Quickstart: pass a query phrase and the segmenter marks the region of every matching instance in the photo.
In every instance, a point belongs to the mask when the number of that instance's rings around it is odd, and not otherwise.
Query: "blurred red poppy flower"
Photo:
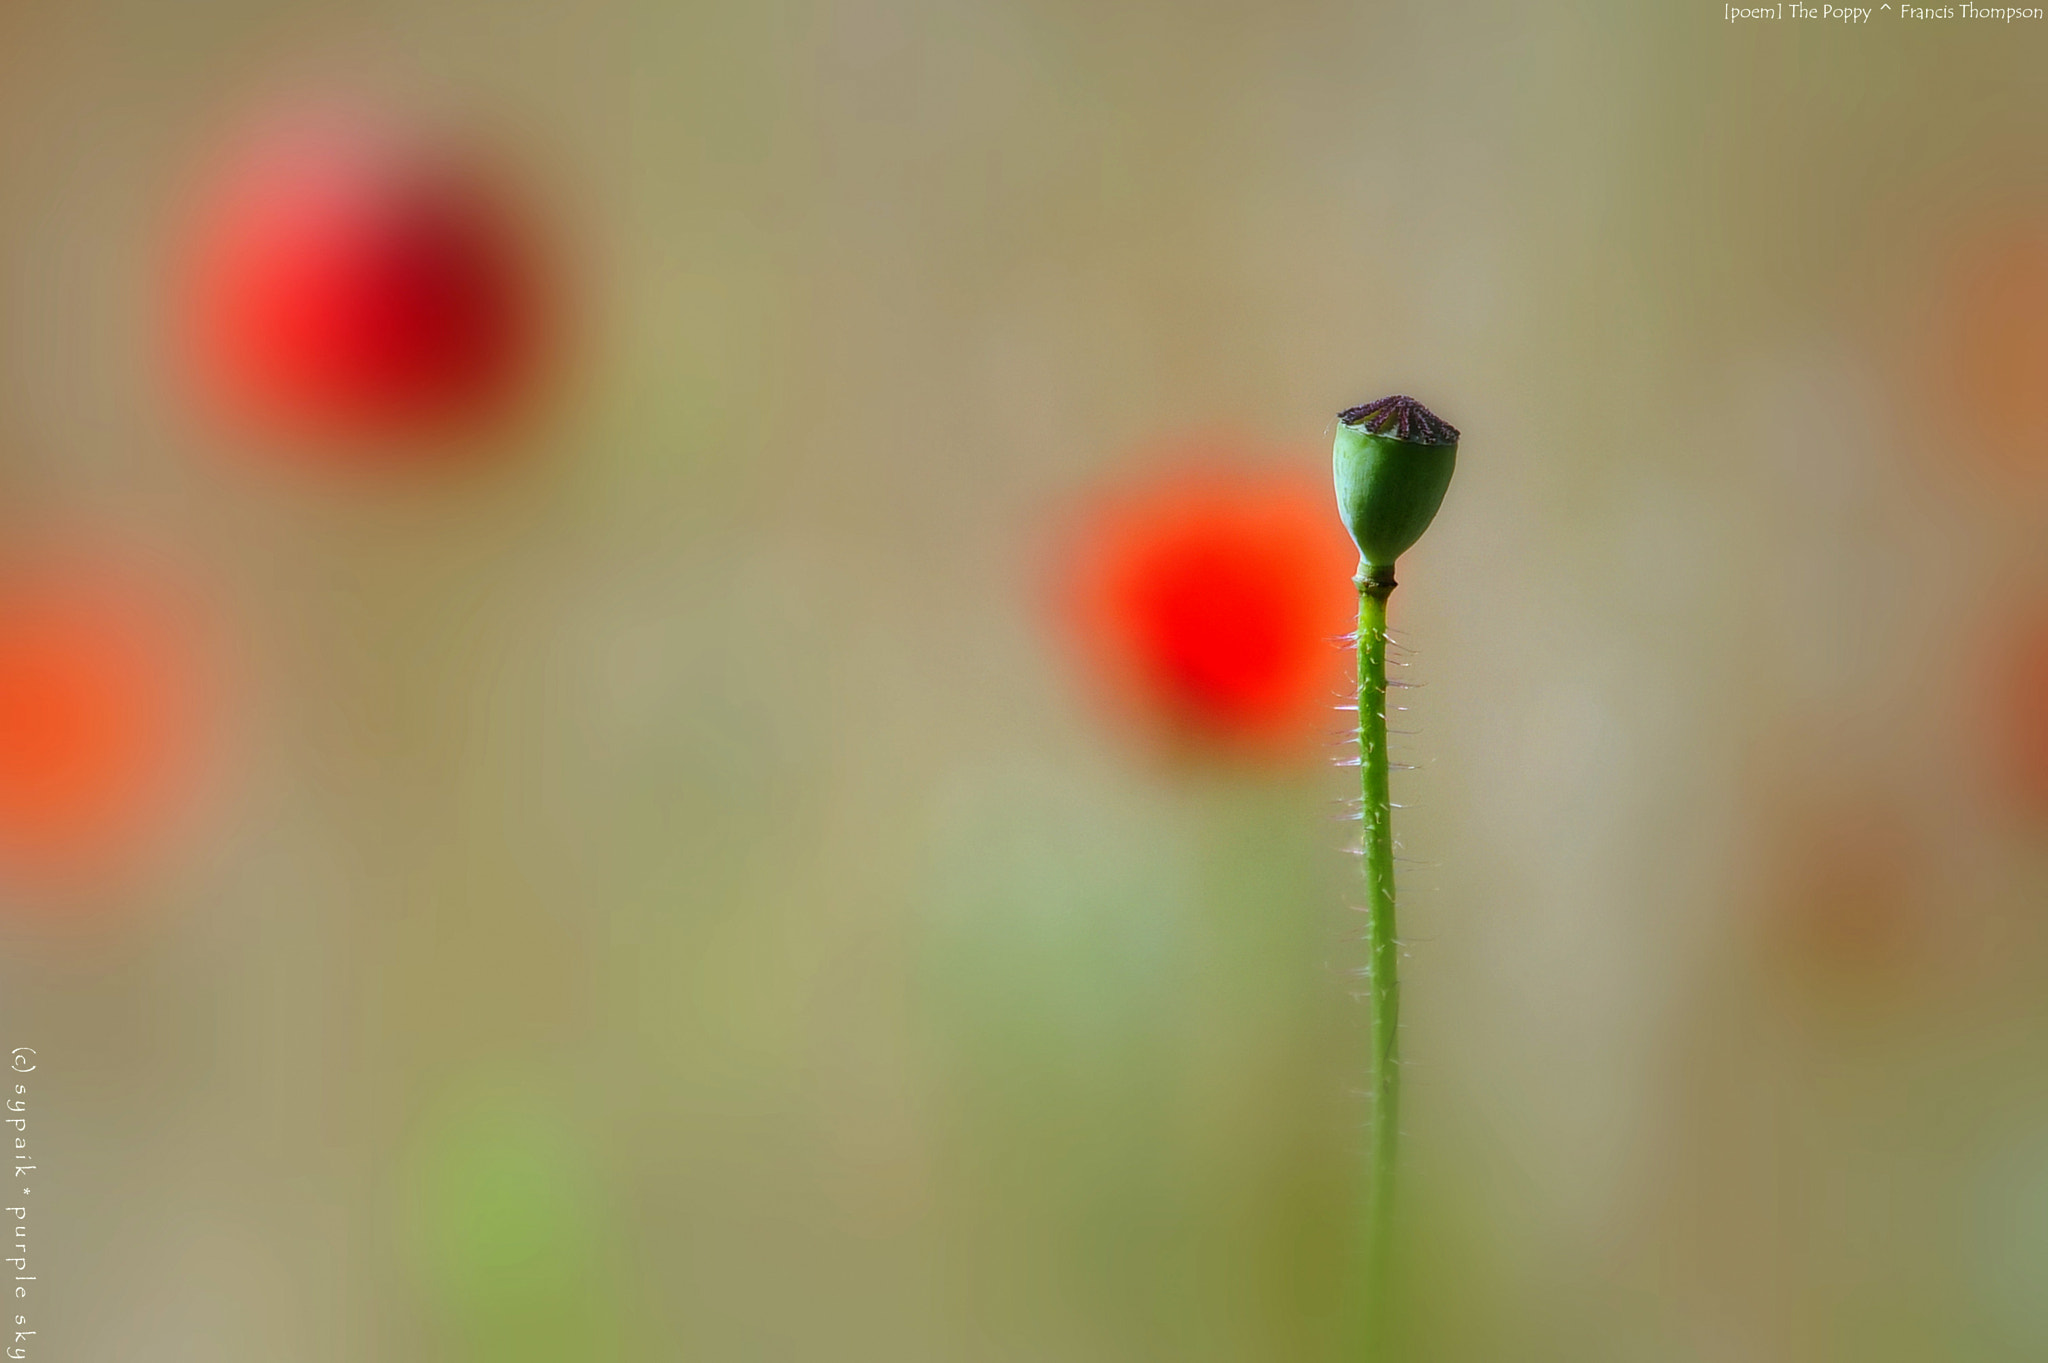
[[[11,890],[33,892],[117,879],[186,808],[193,793],[208,710],[199,636],[187,601],[129,564],[64,557],[11,561],[0,568],[0,884]]]
[[[516,212],[477,162],[421,132],[353,110],[322,109],[269,124],[228,158],[201,206],[189,264],[188,340],[199,380],[213,405],[243,427],[358,463],[412,456],[423,438],[467,433],[504,415],[534,376],[543,305],[536,256]]]
[[[1336,516],[1328,487],[1312,476],[1222,467],[1200,452],[1193,459],[1101,496],[1080,520],[1065,562],[1062,603],[1085,658],[1115,698],[1154,727],[1184,741],[1251,752],[1290,753],[1334,729],[1332,711],[1352,664],[1332,639],[1351,630],[1357,601],[1351,582],[1356,556]]]

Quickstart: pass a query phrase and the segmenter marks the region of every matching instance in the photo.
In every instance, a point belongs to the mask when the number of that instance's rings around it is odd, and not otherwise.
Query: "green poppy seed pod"
[[[1393,563],[1425,533],[1440,505],[1453,475],[1459,432],[1411,397],[1392,396],[1340,412],[1333,454],[1335,487],[1340,513],[1361,557],[1360,581],[1378,583],[1391,590]]]

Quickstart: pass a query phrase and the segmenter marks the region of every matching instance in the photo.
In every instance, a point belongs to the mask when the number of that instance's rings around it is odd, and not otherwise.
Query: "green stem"
[[[1371,1109],[1369,1166],[1364,1225],[1363,1300],[1368,1359],[1386,1358],[1393,1199],[1398,1140],[1399,1065],[1397,1042],[1399,1003],[1398,953],[1386,710],[1386,601],[1395,585],[1391,567],[1362,567],[1359,575],[1358,662],[1358,703],[1364,864],[1367,883],[1370,1004],[1370,1052],[1368,1075]]]

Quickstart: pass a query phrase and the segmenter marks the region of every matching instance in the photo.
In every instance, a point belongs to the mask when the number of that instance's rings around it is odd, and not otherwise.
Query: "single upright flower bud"
[[[1392,396],[1340,412],[1333,454],[1335,486],[1341,516],[1361,556],[1360,580],[1382,583],[1390,591],[1394,561],[1421,537],[1433,520],[1453,475],[1459,432],[1409,396]]]

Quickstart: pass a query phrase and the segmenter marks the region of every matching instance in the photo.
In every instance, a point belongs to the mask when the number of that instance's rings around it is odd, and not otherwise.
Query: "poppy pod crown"
[[[1454,472],[1459,432],[1411,397],[1393,396],[1340,412],[1333,453],[1335,489],[1341,516],[1367,570],[1383,570],[1361,574],[1389,580],[1394,561],[1423,535],[1439,508]]]

